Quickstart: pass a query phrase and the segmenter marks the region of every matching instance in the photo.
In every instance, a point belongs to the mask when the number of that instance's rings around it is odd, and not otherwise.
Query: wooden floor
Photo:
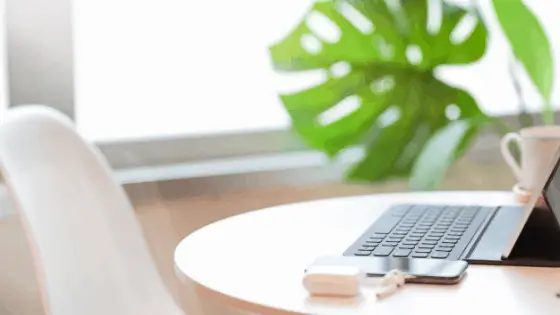
[[[332,184],[312,187],[286,188],[246,191],[215,195],[186,198],[162,198],[157,185],[146,185],[142,198],[131,197],[148,241],[161,273],[173,295],[191,315],[201,314],[197,301],[190,288],[180,283],[175,276],[172,259],[175,246],[180,240],[193,231],[214,221],[237,214],[270,206],[300,201],[342,196],[407,190],[406,182],[396,181],[379,185],[364,185]],[[34,315],[45,314],[42,309],[36,286],[31,258],[18,216],[10,215],[0,220],[0,315]],[[459,163],[449,173],[443,186],[448,190],[508,190],[513,184],[513,179],[505,165],[479,165],[475,167]],[[0,207],[9,207],[9,202],[0,193]],[[204,312],[208,314],[225,315],[225,310],[218,309]]]

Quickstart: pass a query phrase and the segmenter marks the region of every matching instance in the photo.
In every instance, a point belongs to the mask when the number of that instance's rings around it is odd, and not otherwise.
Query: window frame
[[[156,166],[186,163],[194,163],[202,161],[227,159],[248,156],[255,156],[308,150],[298,137],[288,130],[272,130],[259,132],[233,133],[214,135],[188,136],[173,136],[144,138],[136,140],[114,141],[100,141],[96,143],[114,168],[126,168],[138,166]]]

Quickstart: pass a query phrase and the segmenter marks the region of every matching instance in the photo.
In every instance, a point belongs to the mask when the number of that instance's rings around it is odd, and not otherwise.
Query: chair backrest
[[[56,315],[138,315],[145,314],[178,315],[183,313],[177,305],[162,281],[141,230],[133,209],[123,189],[116,181],[108,164],[96,147],[83,140],[76,131],[71,121],[60,113],[47,107],[34,105],[19,107],[9,110],[0,126],[0,164],[2,173],[14,202],[20,212],[33,254],[47,314]]]

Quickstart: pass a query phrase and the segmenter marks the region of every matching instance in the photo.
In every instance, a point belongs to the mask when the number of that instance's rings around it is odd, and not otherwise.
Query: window
[[[485,112],[491,115],[503,115],[519,113],[519,101],[516,96],[509,74],[508,65],[509,47],[506,39],[501,30],[491,6],[491,0],[478,0],[479,4],[483,12],[483,17],[490,29],[490,38],[486,54],[477,64],[460,67],[449,67],[440,74],[448,82],[462,87],[471,92]],[[540,20],[546,31],[554,53],[555,63],[555,73],[558,78],[560,74],[560,39],[555,32],[560,28],[560,22],[553,12],[560,8],[560,3],[551,1],[533,0],[526,0],[525,3],[530,7]],[[536,89],[531,83],[527,75],[519,67],[518,72],[524,94],[524,100],[529,111],[535,112],[542,108],[543,103]],[[552,103],[557,109],[560,102],[560,88],[554,84]],[[462,1],[454,0],[458,3],[468,3],[469,1]]]
[[[207,2],[168,0],[161,1],[109,0],[90,1],[75,0],[76,116],[79,127],[88,138],[103,140],[183,135],[201,135],[287,129],[289,122],[275,93],[275,76],[270,66],[266,46],[291,28],[310,1],[264,1],[250,0]]]
[[[274,74],[268,61],[267,46],[294,26],[311,1],[295,0],[260,1],[256,0],[222,1],[140,0],[55,0],[43,3],[31,0],[8,0],[8,27],[11,104],[44,103],[60,108],[75,118],[79,129],[86,137],[99,143],[113,164],[120,167],[129,166],[124,151],[132,150],[135,157],[146,164],[163,164],[300,150],[305,148],[289,130],[289,121],[275,93],[276,88],[292,81]],[[497,24],[488,0],[480,0],[492,35],[487,55],[475,65],[442,68],[438,74],[448,82],[468,89],[487,113],[495,116],[518,112],[518,103],[508,75],[508,45]],[[555,15],[560,9],[560,3],[536,0],[528,2],[547,28],[557,59],[555,71],[560,75],[560,40],[552,31],[560,28],[560,23]],[[526,102],[531,110],[538,110],[542,101],[526,76],[522,75]],[[560,102],[560,89],[555,84],[553,104]],[[453,0],[460,4],[469,4],[468,0]]]

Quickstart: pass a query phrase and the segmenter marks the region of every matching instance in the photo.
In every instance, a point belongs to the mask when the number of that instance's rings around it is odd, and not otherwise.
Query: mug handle
[[[502,155],[505,161],[509,166],[512,170],[517,179],[520,180],[521,176],[521,167],[517,162],[512,154],[509,148],[509,144],[514,141],[518,146],[520,150],[521,150],[522,137],[517,133],[512,132],[507,134],[502,138],[500,147]],[[521,156],[523,153],[521,152]]]

